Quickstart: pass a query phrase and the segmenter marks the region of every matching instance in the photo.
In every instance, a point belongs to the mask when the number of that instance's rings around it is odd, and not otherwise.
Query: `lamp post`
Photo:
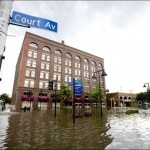
[[[53,80],[53,90],[55,90],[55,118],[56,116],[56,105],[57,97],[56,93],[57,87],[57,80]]]
[[[149,83],[146,83],[145,82],[143,86],[145,89],[146,85],[147,84],[148,86],[147,90],[148,88],[149,90]]]
[[[146,85],[147,84],[148,85],[147,90],[147,101],[149,98],[148,94],[149,92],[149,86],[150,88],[149,83],[143,83],[145,84],[143,86],[145,89]]]
[[[99,70],[95,72],[94,73],[92,77],[93,79],[97,79],[96,73],[97,75],[98,73],[99,83],[99,93],[100,101],[99,99],[100,103],[100,108],[101,118],[103,116],[102,109],[102,105],[101,94],[101,90],[100,77],[103,76],[107,76],[107,75],[104,70],[104,69],[100,70]],[[100,72],[102,72],[101,76],[100,73]]]
[[[106,89],[105,93],[106,91],[106,108],[108,111],[108,95],[107,94],[109,93],[109,89]]]

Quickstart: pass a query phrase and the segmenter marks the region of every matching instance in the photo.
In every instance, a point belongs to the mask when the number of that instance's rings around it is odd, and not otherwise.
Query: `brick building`
[[[97,81],[92,78],[93,73],[98,70],[104,69],[104,59],[93,55],[75,48],[65,45],[64,40],[60,43],[39,36],[28,32],[26,32],[20,53],[16,66],[16,69],[13,90],[12,97],[13,101],[12,102],[16,107],[16,109],[20,109],[22,106],[22,102],[30,100],[31,105],[35,110],[38,106],[38,102],[43,101],[47,102],[48,109],[52,107],[52,101],[51,96],[53,92],[48,90],[48,82],[53,80],[57,80],[57,90],[60,90],[61,83],[65,83],[66,85],[74,79],[82,81],[84,86],[84,92],[83,96],[87,98],[89,93],[95,86]],[[105,91],[105,78],[101,76],[101,86]]]
[[[136,96],[136,94],[132,93],[126,93],[120,92],[116,92],[114,93],[108,93],[107,96],[109,97],[110,103],[109,105],[112,107],[114,107],[118,105],[125,106],[131,106],[131,104],[134,100],[135,102]]]

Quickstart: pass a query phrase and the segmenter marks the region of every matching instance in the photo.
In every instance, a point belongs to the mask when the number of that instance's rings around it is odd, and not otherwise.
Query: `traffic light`
[[[49,81],[49,87],[48,85],[49,90],[53,90],[53,81]]]

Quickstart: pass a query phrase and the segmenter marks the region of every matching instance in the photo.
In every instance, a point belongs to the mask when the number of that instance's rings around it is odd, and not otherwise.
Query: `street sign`
[[[73,94],[83,94],[83,87],[79,86],[75,86],[75,93]]]
[[[57,32],[57,23],[50,20],[45,19],[37,17],[32,16],[25,14],[19,12],[13,11],[11,22],[12,23],[18,24],[21,25],[25,26],[29,27],[28,26],[32,27],[37,28],[48,30],[55,32]]]
[[[83,83],[79,80],[75,80],[75,86],[83,86]],[[68,85],[69,86],[73,86],[73,82],[69,82]]]

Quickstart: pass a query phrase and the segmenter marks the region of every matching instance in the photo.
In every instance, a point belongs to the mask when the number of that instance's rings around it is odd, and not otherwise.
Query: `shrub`
[[[132,114],[139,113],[139,110],[135,110],[131,109],[132,110],[127,110],[126,113],[128,115]]]

